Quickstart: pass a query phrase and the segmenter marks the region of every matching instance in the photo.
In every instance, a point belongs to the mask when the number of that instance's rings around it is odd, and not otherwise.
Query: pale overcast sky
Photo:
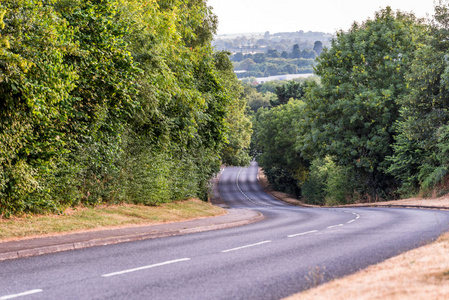
[[[329,33],[334,33],[339,29],[348,30],[354,21],[361,22],[369,18],[373,18],[376,11],[389,5],[395,10],[414,12],[417,17],[433,16],[434,0],[309,0],[208,0],[208,5],[214,8],[214,13],[219,17],[219,25],[218,34],[257,32],[292,32],[301,30],[308,31],[319,31]]]

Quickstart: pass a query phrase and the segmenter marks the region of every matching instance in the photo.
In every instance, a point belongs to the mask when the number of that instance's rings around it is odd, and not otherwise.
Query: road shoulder
[[[240,209],[229,209],[227,214],[214,217],[204,218],[181,222],[168,223],[156,225],[144,226],[137,226],[106,230],[101,230],[85,232],[64,234],[53,236],[19,240],[0,243],[0,260],[12,259],[84,248],[96,246],[100,246],[157,238],[222,229],[246,225],[263,220],[263,215],[255,211]]]

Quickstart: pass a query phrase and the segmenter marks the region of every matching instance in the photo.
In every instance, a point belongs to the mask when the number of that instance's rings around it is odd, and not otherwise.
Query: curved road
[[[253,163],[249,168],[226,168],[220,179],[219,186],[222,197],[229,207],[254,209],[264,214],[266,218],[261,222],[236,228],[92,248],[0,262],[0,300],[13,296],[23,299],[279,299],[328,280],[348,274],[433,240],[449,229],[449,211],[379,208],[357,208],[337,209],[292,207],[276,200],[263,192],[257,182],[257,163]]]

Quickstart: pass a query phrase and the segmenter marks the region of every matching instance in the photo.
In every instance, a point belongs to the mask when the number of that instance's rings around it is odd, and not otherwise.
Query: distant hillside
[[[301,30],[297,32],[287,32],[271,34],[269,32],[261,33],[253,33],[229,35],[220,35],[216,36],[212,44],[217,50],[221,50],[228,51],[232,53],[231,59],[234,63],[235,72],[239,78],[276,76],[290,74],[300,74],[313,72],[313,67],[316,59],[321,53],[324,47],[329,47],[334,36],[331,34],[319,32],[305,32]]]
[[[227,35],[216,35],[212,44],[217,50],[224,50],[229,51],[234,54],[240,52],[244,53],[265,52],[265,53],[269,50],[276,50],[279,52],[288,51],[286,52],[292,51],[294,45],[298,43],[300,50],[309,49],[313,49],[314,43],[317,41],[321,41],[325,47],[330,46],[330,42],[334,35],[328,33],[318,32],[305,32],[301,30],[297,32],[285,32],[270,34],[270,32],[260,33],[250,33]]]

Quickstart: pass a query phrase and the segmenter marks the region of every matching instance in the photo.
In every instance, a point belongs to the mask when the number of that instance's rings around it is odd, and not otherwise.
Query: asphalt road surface
[[[267,218],[262,222],[240,227],[172,237],[98,247],[0,262],[0,299],[134,299],[280,299],[328,280],[351,273],[405,251],[430,242],[449,229],[449,211],[384,208],[355,208],[337,209],[292,207],[274,199],[263,192],[257,182],[257,164],[253,163],[250,168],[226,168],[219,182],[220,191],[223,199],[230,207],[254,209],[264,214]]]

